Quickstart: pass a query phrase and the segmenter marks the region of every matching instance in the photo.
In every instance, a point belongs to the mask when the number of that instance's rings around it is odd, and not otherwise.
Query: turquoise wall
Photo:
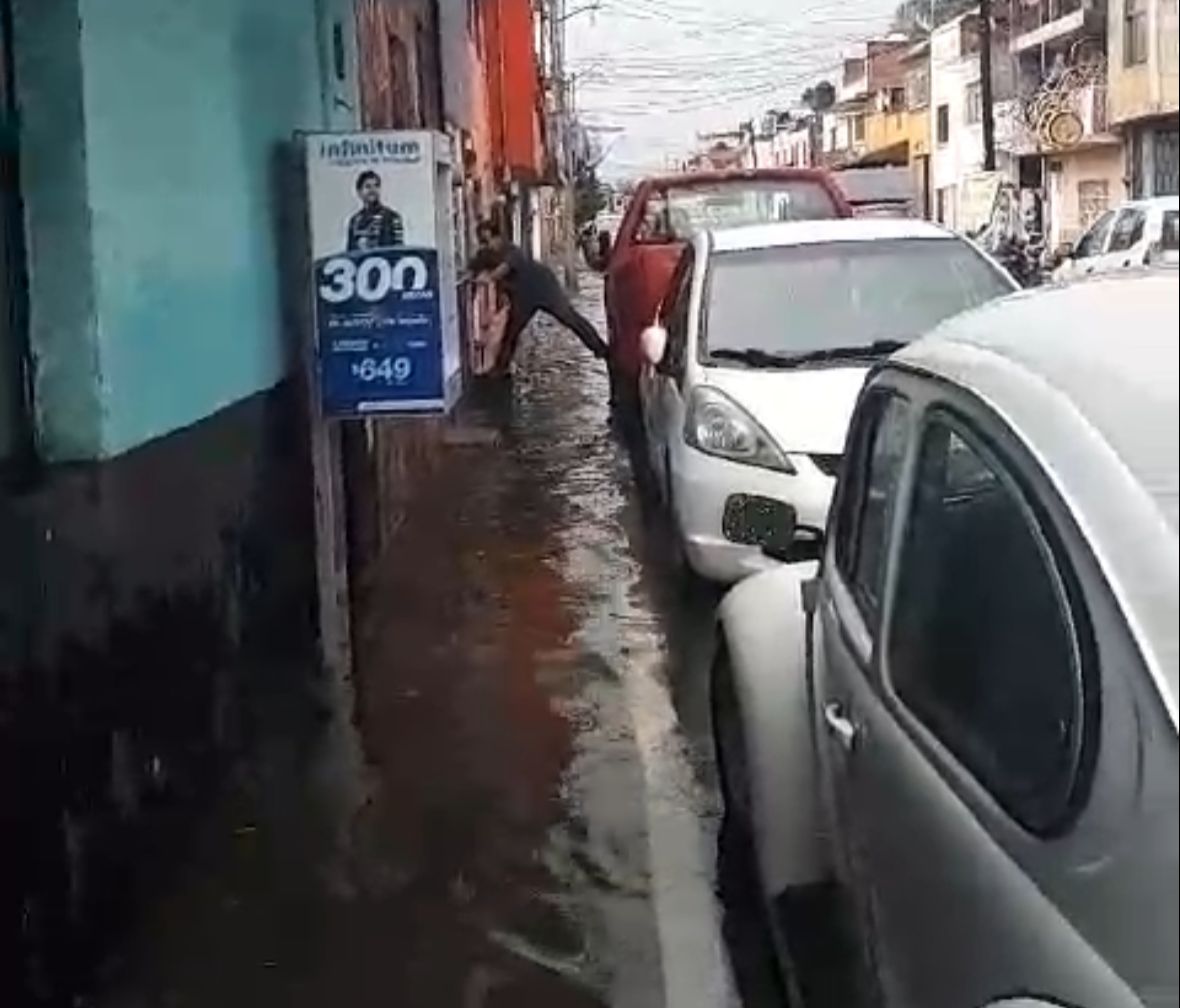
[[[278,263],[276,154],[295,129],[347,128],[340,109],[355,99],[355,42],[350,0],[16,0],[19,83],[25,124],[23,180],[30,241],[31,340],[37,361],[37,402],[43,453],[52,460],[108,457],[185,426],[280,380],[293,357],[291,335],[281,331]],[[329,56],[332,21],[345,27],[348,82],[337,81]]]
[[[275,149],[295,128],[317,129],[322,115],[317,27],[311,0],[83,0],[82,11],[87,153],[102,395],[104,454],[111,455],[197,420],[221,407],[277,382],[289,357],[280,325],[276,237]]]

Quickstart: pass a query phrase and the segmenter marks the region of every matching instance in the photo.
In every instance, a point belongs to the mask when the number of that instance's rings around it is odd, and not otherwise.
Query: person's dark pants
[[[593,323],[578,311],[562,291],[554,291],[539,299],[513,299],[496,364],[497,370],[506,371],[511,364],[522,334],[529,322],[538,311],[546,313],[573,333],[598,358],[606,358],[607,346],[598,333]]]

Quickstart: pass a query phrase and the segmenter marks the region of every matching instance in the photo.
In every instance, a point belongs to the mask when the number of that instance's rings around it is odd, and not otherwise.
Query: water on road
[[[669,561],[662,525],[636,487],[626,450],[608,430],[606,377],[571,335],[540,320],[524,343],[513,383],[475,389],[458,422],[461,433],[421,485],[361,605],[356,632],[356,711],[350,716],[363,766],[350,772],[333,763],[329,785],[357,798],[343,820],[328,829],[266,776],[246,789],[263,808],[231,842],[235,853],[192,864],[113,984],[110,1006],[354,1006],[710,1008],[776,1003],[762,950],[727,923],[714,866],[718,817],[707,703],[714,595],[688,590]],[[582,307],[600,319],[600,288],[589,280]],[[314,749],[287,764],[324,776]]]

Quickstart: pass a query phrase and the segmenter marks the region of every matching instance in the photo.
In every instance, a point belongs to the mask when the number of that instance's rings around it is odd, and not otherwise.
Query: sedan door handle
[[[838,702],[829,702],[824,706],[823,713],[825,724],[828,731],[846,750],[850,751],[854,748],[858,732],[857,726],[846,716],[843,706]]]

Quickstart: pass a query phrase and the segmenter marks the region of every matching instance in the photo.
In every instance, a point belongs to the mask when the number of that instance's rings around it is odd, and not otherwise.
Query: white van
[[[1063,250],[1061,261],[1052,274],[1055,280],[1064,280],[1087,275],[1111,272],[1151,264],[1177,265],[1180,260],[1180,196],[1166,196],[1127,202],[1103,214],[1073,247]]]

